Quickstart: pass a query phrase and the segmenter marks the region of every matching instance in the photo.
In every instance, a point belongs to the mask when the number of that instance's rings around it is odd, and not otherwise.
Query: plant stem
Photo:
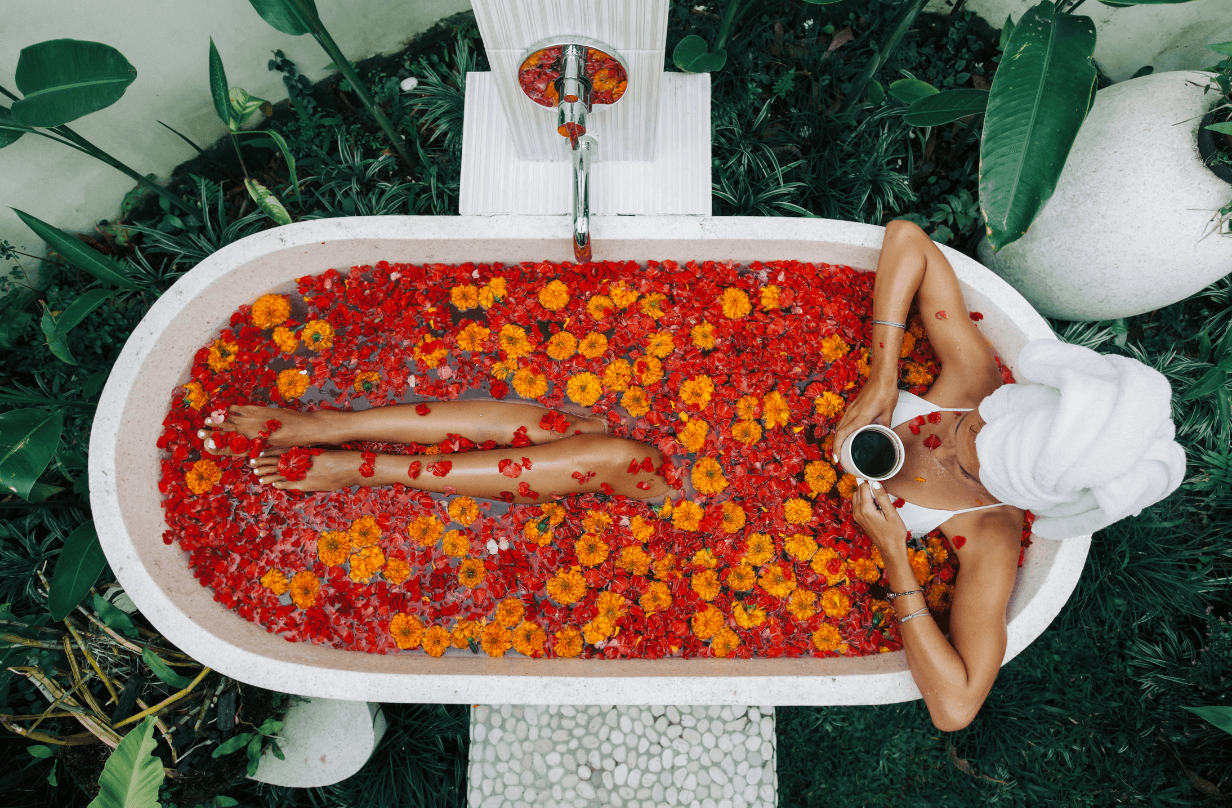
[[[250,176],[245,163],[239,146],[238,139],[234,133],[230,133],[230,138],[232,142],[245,178],[250,178]]]
[[[852,109],[862,96],[867,83],[874,77],[912,25],[927,0],[909,0],[892,22],[892,27],[889,34],[881,46],[876,48],[876,54],[869,61],[865,69],[852,85],[836,117],[840,119],[846,118]]]
[[[739,0],[730,0],[719,30],[717,40],[714,49],[718,50],[722,49],[727,40],[732,26],[737,15],[736,12],[741,4]]]

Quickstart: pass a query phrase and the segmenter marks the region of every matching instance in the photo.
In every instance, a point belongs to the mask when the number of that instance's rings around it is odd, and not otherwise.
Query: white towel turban
[[[976,439],[980,481],[998,499],[1034,513],[1033,533],[1043,538],[1062,539],[1092,533],[1163,499],[1182,483],[1186,464],[1184,450],[1174,439],[1175,430],[1170,411],[1171,388],[1164,375],[1140,362],[1045,338],[1029,342],[1020,352],[1017,375],[1022,383],[1003,386],[980,402],[979,413],[986,422]]]

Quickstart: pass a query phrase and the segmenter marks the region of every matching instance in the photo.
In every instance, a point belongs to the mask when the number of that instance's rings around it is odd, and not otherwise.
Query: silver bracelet
[[[919,610],[899,619],[899,623],[900,627],[902,624],[915,617],[926,613],[930,614],[930,610],[926,607]]]
[[[889,321],[879,320],[873,319],[875,320],[870,321],[874,324],[881,324],[900,328],[906,330],[908,326],[904,323],[898,323]]]
[[[886,593],[886,600],[892,601],[896,598],[918,593],[922,594],[921,588],[916,590],[912,590],[899,593],[893,592]]]

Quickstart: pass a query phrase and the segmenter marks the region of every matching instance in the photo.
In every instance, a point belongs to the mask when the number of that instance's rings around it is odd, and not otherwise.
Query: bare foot
[[[253,440],[264,429],[267,421],[276,419],[282,425],[269,436],[267,445],[272,448],[284,448],[294,446],[305,446],[330,442],[330,438],[322,423],[323,412],[303,412],[289,409],[251,405],[232,405],[223,421],[217,422],[210,415],[205,418],[206,429],[198,431],[198,437],[205,438],[205,452],[217,455],[230,455],[237,454],[226,447],[216,447],[208,436],[211,429],[226,433],[237,432]]]
[[[294,481],[287,480],[278,470],[278,456],[282,450],[270,450],[260,457],[249,462],[260,483],[270,485],[275,488],[305,491],[330,491],[348,488],[363,483],[359,470],[362,461],[361,453],[353,451],[325,451],[312,457],[312,465],[302,480]]]

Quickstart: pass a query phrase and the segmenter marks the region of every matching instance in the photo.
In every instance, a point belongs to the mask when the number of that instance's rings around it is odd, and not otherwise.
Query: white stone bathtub
[[[382,656],[289,642],[219,605],[190,572],[186,554],[164,544],[158,439],[173,387],[186,381],[195,350],[213,338],[237,307],[300,276],[374,263],[571,261],[570,222],[563,216],[390,217],[317,220],[284,226],[248,237],[213,254],[181,279],[151,309],[126,344],[102,394],[92,432],[89,459],[91,502],[97,529],[112,569],[141,612],[173,643],[204,664],[252,685],[307,696],[380,702],[809,705],[890,703],[920,698],[902,652],[840,659],[534,660],[515,655],[497,659],[455,650],[438,659],[416,652]],[[764,261],[793,259],[875,270],[883,228],[820,218],[594,217],[594,260]],[[1044,630],[1073,591],[1089,548],[1090,536],[1058,542],[1037,539],[1028,550],[1009,607],[1007,660],[1014,657]],[[1031,338],[1054,336],[1046,323],[1013,288],[978,263],[943,246],[957,274],[969,309],[985,314],[979,327],[1012,369],[1020,348]]]

